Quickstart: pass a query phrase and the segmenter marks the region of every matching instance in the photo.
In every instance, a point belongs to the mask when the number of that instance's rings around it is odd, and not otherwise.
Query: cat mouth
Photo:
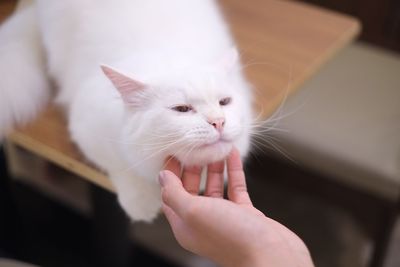
[[[213,148],[213,147],[217,148],[219,146],[224,145],[231,144],[231,141],[224,139],[221,138],[217,140],[209,143],[204,144],[198,147],[201,148]]]
[[[233,141],[225,139],[219,138],[207,143],[199,144],[195,149],[190,151],[190,157],[186,154],[183,159],[180,159],[181,161],[186,163],[186,165],[196,165],[201,166],[205,165],[225,159],[231,150],[233,145]]]

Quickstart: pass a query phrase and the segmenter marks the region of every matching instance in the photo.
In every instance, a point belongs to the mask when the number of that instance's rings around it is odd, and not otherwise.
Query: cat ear
[[[130,106],[138,107],[144,105],[145,99],[145,94],[142,93],[146,90],[146,85],[127,76],[123,74],[108,66],[101,65],[101,69],[114,86],[119,92],[124,102]]]
[[[235,65],[239,60],[239,55],[238,51],[235,47],[231,47],[228,51],[226,51],[218,63],[218,66],[224,70],[224,71],[229,72],[233,69]]]

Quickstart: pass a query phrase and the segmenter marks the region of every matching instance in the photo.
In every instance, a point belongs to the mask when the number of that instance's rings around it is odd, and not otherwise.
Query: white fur
[[[37,0],[40,28],[48,58],[49,72],[60,88],[57,101],[68,110],[69,128],[73,140],[90,160],[108,173],[117,189],[120,203],[132,219],[149,221],[155,217],[160,207],[160,196],[157,176],[168,155],[175,155],[184,165],[203,164],[223,159],[235,144],[245,156],[249,146],[251,111],[250,105],[251,99],[249,87],[242,75],[239,60],[229,63],[230,51],[234,45],[227,28],[214,1],[210,0],[114,0],[81,0],[53,1]],[[99,68],[101,64],[106,64],[147,85],[144,95],[145,100],[141,107],[131,107],[125,104],[116,89]],[[220,138],[218,131],[206,121],[210,118],[222,117],[226,120],[222,138],[228,141],[204,147]],[[191,105],[195,111],[180,113],[170,108],[180,104]],[[232,97],[232,103],[221,107],[218,102],[225,97]]]
[[[45,61],[44,52],[40,40],[35,10],[34,6],[19,12],[4,23],[0,29],[0,140],[11,128],[15,124],[23,124],[33,119],[44,105],[48,98],[49,94],[49,89],[45,73]]]

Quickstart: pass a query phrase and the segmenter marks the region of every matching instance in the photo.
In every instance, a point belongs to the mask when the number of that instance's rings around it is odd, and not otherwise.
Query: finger
[[[207,172],[207,176],[206,187],[204,195],[206,196],[218,198],[222,198],[223,196],[224,187],[224,183],[223,174],[225,165],[223,160],[219,162],[213,163],[209,165],[208,164]]]
[[[166,170],[160,172],[159,177],[159,181],[162,188],[162,199],[163,203],[170,207],[174,212],[180,216],[184,213],[187,208],[187,205],[190,205],[191,200],[191,196],[184,188],[180,179],[173,173],[170,171]]]
[[[180,165],[179,161],[172,157],[168,157],[165,163],[164,169],[167,170],[171,171],[173,173],[177,176],[180,177],[181,175],[181,163]]]
[[[181,242],[186,238],[184,234],[189,232],[188,227],[186,222],[179,216],[174,212],[174,210],[165,204],[163,204],[162,209],[170,225],[174,235],[177,241],[183,246],[185,245]]]
[[[169,223],[172,227],[176,225],[181,220],[180,218],[170,207],[163,203],[162,206],[162,210],[167,219]]]
[[[202,168],[197,166],[193,166],[189,167],[185,167],[182,176],[182,180],[183,186],[187,191],[193,195],[198,195],[199,191],[199,187],[200,185]]]
[[[248,195],[243,168],[239,152],[235,147],[230,154],[227,161],[228,177],[228,198],[232,201],[239,204],[248,204],[252,205],[249,195]]]

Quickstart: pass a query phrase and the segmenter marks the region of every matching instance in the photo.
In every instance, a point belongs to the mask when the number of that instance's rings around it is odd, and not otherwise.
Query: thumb
[[[164,170],[159,173],[159,180],[162,190],[162,199],[163,203],[172,209],[178,216],[182,216],[186,209],[190,200],[191,200],[192,196],[185,190],[179,177],[170,171]]]

